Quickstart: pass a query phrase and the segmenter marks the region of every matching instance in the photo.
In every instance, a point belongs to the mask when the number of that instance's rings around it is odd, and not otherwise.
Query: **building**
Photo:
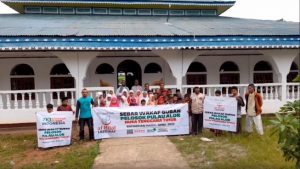
[[[228,95],[229,87],[234,84],[239,87],[242,96],[245,92],[248,84],[254,82],[264,98],[264,113],[271,113],[277,111],[286,101],[299,99],[300,86],[296,83],[291,83],[292,79],[299,74],[299,52],[300,44],[299,23],[280,21],[259,20],[223,17],[219,15],[234,5],[234,0],[147,0],[141,1],[124,0],[0,0],[21,14],[0,14],[0,124],[35,122],[35,111],[44,110],[47,103],[59,104],[61,96],[66,95],[70,97],[73,106],[83,87],[87,87],[94,95],[94,91],[115,89],[118,84],[118,79],[126,78],[129,87],[134,79],[139,79],[142,84],[149,83],[154,87],[157,82],[163,80],[169,88],[178,88],[184,92],[189,88],[200,85],[205,91],[207,95],[212,95],[216,89],[221,89],[224,95]]]

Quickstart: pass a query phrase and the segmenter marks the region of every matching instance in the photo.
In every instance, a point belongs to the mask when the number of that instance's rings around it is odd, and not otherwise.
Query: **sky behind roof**
[[[283,19],[287,21],[291,21],[298,22],[300,21],[299,16],[299,0],[237,0],[235,5],[223,14],[221,15],[226,16],[244,18],[260,19],[267,20],[274,20]],[[0,2],[0,14],[3,13],[16,13],[16,12],[7,6]]]

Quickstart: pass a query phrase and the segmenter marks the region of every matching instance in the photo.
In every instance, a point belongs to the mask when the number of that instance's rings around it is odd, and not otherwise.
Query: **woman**
[[[142,95],[140,90],[137,90],[136,93],[136,97],[135,95],[136,101],[138,104],[139,105],[141,105]]]
[[[117,97],[113,96],[112,96],[109,107],[120,107],[119,101],[118,101]]]
[[[148,105],[154,105],[152,106],[157,105],[157,102],[156,95],[152,95],[148,103]]]
[[[144,100],[145,100],[145,104],[148,105],[149,99],[147,91],[143,91],[141,101]]]

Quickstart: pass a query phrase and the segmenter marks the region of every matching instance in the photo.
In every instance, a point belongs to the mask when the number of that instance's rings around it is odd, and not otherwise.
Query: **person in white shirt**
[[[134,82],[134,86],[132,86],[131,90],[135,91],[134,92],[135,94],[138,90],[142,91],[143,91],[143,90],[142,86],[139,85],[139,81],[136,79]]]
[[[128,94],[129,90],[129,89],[126,85],[126,83],[123,79],[121,82],[121,86],[116,90],[116,95],[119,95],[120,93],[123,94],[123,91],[126,90]]]
[[[192,116],[192,133],[193,135],[197,135],[199,132],[200,134],[202,133],[203,123],[203,107],[205,95],[201,92],[199,87],[195,87],[194,89],[194,93],[191,94],[190,99],[190,103],[189,101],[190,106],[190,110],[189,110]]]

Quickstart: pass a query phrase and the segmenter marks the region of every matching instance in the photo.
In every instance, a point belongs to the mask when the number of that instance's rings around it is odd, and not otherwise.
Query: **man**
[[[236,86],[232,86],[234,87],[231,87],[231,97],[232,97],[236,98],[237,102],[237,123],[236,134],[240,133],[242,129],[241,124],[242,113],[241,112],[241,107],[244,107],[245,105],[244,101],[242,97],[238,95],[238,88]]]
[[[150,90],[150,86],[149,83],[145,83],[144,86],[144,90],[142,90],[148,92]]]
[[[255,91],[255,87],[254,84],[249,84],[248,87],[248,91],[245,95],[246,103],[246,130],[247,132],[251,132],[253,131],[252,126],[253,121],[255,123],[256,131],[259,133],[257,134],[263,135],[263,129],[261,117],[262,109],[262,105],[263,103],[261,95]]]
[[[139,89],[139,91],[143,91],[142,86],[139,85],[139,81],[136,79],[134,82],[134,86],[132,86],[131,90],[135,91],[133,92],[136,93]]]
[[[89,139],[92,140],[94,139],[93,128],[93,120],[91,112],[91,104],[93,107],[94,103],[93,99],[89,96],[88,95],[88,91],[87,89],[83,89],[82,92],[82,97],[78,99],[76,107],[76,122],[78,119],[78,114],[79,116],[79,123],[80,129],[79,133],[80,137],[80,140],[84,140],[84,129],[85,123],[87,123],[89,130]]]
[[[157,105],[160,105],[165,104],[165,97],[168,96],[169,93],[168,90],[165,89],[165,85],[163,82],[160,84],[160,88],[157,92],[158,97],[157,100]]]
[[[53,111],[53,105],[52,104],[48,104],[46,105],[47,111],[48,113],[52,113]]]
[[[64,97],[61,99],[62,103],[61,105],[57,107],[57,111],[72,111],[73,113],[74,115],[74,113],[71,106],[69,105],[68,101],[68,97]]]
[[[203,123],[203,110],[204,98],[205,98],[204,94],[200,93],[200,89],[199,87],[195,87],[194,89],[194,93],[191,94],[190,101],[190,110],[192,117],[192,133],[193,135],[197,135],[198,133],[202,133]]]
[[[124,90],[126,90],[128,94],[129,90],[129,89],[126,85],[126,83],[123,79],[121,82],[121,86],[116,90],[116,95],[120,94],[121,93],[122,94]]]

